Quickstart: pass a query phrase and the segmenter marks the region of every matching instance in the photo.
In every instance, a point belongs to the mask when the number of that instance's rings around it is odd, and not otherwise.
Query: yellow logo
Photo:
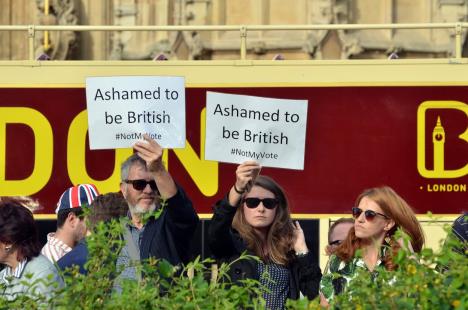
[[[462,111],[468,116],[468,105],[462,102],[456,101],[426,101],[421,103],[417,112],[417,165],[420,175],[426,178],[457,178],[462,177],[468,174],[468,162],[464,167],[453,170],[445,170],[445,161],[444,157],[445,151],[445,131],[443,125],[444,121],[439,116],[437,119],[437,123],[432,125],[433,127],[432,135],[433,151],[433,158],[434,162],[432,171],[426,168],[426,147],[425,143],[426,139],[426,111],[430,109],[453,109]],[[468,142],[468,126],[464,133],[459,135],[459,139]],[[431,126],[431,124],[427,124],[427,126]]]

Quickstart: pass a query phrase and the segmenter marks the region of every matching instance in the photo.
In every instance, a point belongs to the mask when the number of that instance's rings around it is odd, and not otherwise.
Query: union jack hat
[[[68,188],[61,196],[57,204],[57,209],[56,207],[55,213],[59,213],[59,211],[66,210],[72,208],[79,208],[86,205],[90,205],[95,198],[99,195],[99,193],[95,185],[91,184],[81,184],[73,187]]]

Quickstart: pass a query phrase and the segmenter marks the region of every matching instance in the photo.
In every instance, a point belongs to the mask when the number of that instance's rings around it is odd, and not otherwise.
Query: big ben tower
[[[432,136],[433,146],[433,152],[434,158],[433,156],[434,164],[434,172],[443,172],[444,170],[444,153],[445,133],[444,128],[443,128],[441,123],[440,116],[438,116],[437,123],[433,130]]]

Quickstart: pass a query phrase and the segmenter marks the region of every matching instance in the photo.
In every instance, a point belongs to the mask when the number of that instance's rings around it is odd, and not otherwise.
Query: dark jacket
[[[154,257],[158,259],[165,259],[172,264],[186,263],[190,258],[190,242],[199,220],[198,216],[193,208],[191,201],[188,198],[182,188],[178,187],[176,195],[167,200],[167,204],[164,208],[161,214],[157,219],[151,218],[146,225],[142,240],[140,252],[140,256],[142,260],[150,257]],[[85,274],[87,273],[84,266],[88,259],[88,250],[84,239],[74,248],[57,262],[60,268],[63,270],[68,267],[75,265],[79,266],[80,273]]]
[[[58,265],[60,269],[64,271],[67,268],[69,268],[75,265],[79,266],[79,272],[82,274],[87,274],[87,271],[84,266],[88,259],[88,250],[85,238],[79,242],[73,249],[57,261],[57,265]]]
[[[231,262],[240,256],[240,254],[247,250],[245,243],[236,230],[231,227],[233,218],[237,208],[230,206],[227,197],[217,203],[214,209],[214,214],[209,226],[208,236],[208,240],[210,248],[215,257],[225,262]],[[299,299],[300,292],[312,301],[318,294],[321,275],[321,271],[311,252],[306,255],[301,257],[297,257],[289,266],[290,274],[290,285],[289,298],[294,299]],[[229,274],[233,282],[248,278],[259,280],[259,276],[257,272],[256,263],[254,260],[240,260],[232,265]]]
[[[191,240],[199,221],[198,216],[194,209],[190,200],[179,185],[177,194],[167,200],[167,204],[164,208],[161,214],[157,219],[151,218],[146,225],[141,242],[140,255],[142,260],[150,257],[154,257],[158,259],[165,259],[172,264],[187,263],[190,258],[190,250]]]

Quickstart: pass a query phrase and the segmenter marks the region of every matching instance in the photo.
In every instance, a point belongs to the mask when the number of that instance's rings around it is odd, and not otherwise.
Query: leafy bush
[[[164,260],[159,260],[152,259],[139,263],[136,267],[140,269],[145,276],[140,282],[128,280],[123,281],[121,294],[114,289],[114,280],[122,270],[117,270],[116,264],[117,256],[125,243],[121,238],[122,226],[117,220],[107,224],[101,223],[96,227],[96,232],[87,238],[87,244],[89,251],[89,260],[86,265],[88,272],[87,276],[80,274],[77,267],[62,273],[66,287],[58,290],[55,298],[47,303],[41,296],[31,296],[23,295],[13,301],[8,301],[0,296],[0,309],[33,309],[42,308],[65,309],[196,309],[263,309],[262,288],[256,280],[246,280],[240,285],[229,283],[227,272],[231,264],[224,264],[217,268],[217,277],[211,277],[211,265],[215,262],[211,259],[201,260],[197,258],[182,269],[173,266]],[[243,255],[238,259],[256,259],[247,255]]]
[[[122,227],[119,222],[115,221],[109,224],[99,224],[95,233],[88,237],[87,242],[90,253],[90,258],[86,266],[89,271],[87,275],[80,275],[77,268],[70,270],[63,274],[66,287],[57,291],[57,296],[48,303],[39,296],[19,296],[15,301],[8,301],[0,296],[0,309],[33,309],[42,308],[65,309],[221,309],[264,309],[266,304],[261,296],[265,289],[256,280],[246,280],[240,285],[229,283],[227,274],[230,264],[223,264],[217,270],[217,275],[213,277],[211,267],[213,260],[209,259],[202,261],[198,258],[182,269],[175,268],[165,261],[151,259],[138,265],[145,277],[139,282],[126,280],[122,284],[122,293],[113,290],[114,280],[121,270],[117,270],[115,262],[124,242],[120,239]],[[425,249],[417,256],[401,250],[396,258],[399,268],[394,272],[381,271],[376,279],[372,280],[368,272],[363,272],[350,283],[345,294],[336,296],[330,308],[349,309],[467,309],[467,281],[468,267],[466,253],[456,253],[452,248],[461,246],[457,238],[448,238],[442,253],[435,253],[430,249]],[[295,301],[288,300],[287,309],[320,309],[319,300],[310,301],[303,299]],[[240,259],[256,259],[244,254]]]
[[[459,253],[453,249],[465,248],[457,238],[451,237],[450,226],[445,229],[450,230],[449,235],[439,254],[435,253],[430,249],[424,249],[418,254],[414,254],[402,249],[398,253],[395,261],[399,267],[396,271],[379,271],[378,277],[372,279],[370,273],[361,269],[357,277],[350,282],[344,294],[336,296],[330,305],[332,309],[443,309],[468,309],[468,297],[467,293],[468,283],[468,264],[467,253]],[[320,309],[319,299],[309,302],[304,300],[296,301],[289,301],[288,305],[289,309]]]

